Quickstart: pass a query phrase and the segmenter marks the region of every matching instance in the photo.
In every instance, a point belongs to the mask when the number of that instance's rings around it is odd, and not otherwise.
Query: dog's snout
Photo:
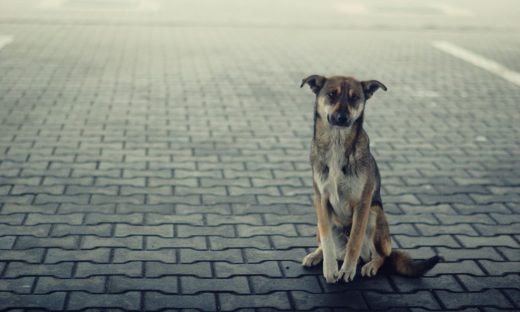
[[[349,117],[346,112],[337,112],[333,114],[328,118],[330,124],[337,126],[346,127],[347,127],[350,125],[350,121]]]
[[[337,119],[338,123],[343,124],[347,122],[347,117],[345,113],[339,113],[337,117]]]

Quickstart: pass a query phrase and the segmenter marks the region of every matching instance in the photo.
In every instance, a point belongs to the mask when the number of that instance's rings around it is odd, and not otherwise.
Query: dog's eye
[[[359,96],[358,96],[354,94],[354,95],[351,96],[351,100],[353,101],[357,101],[359,98]]]
[[[330,100],[334,100],[336,96],[336,91],[332,91],[327,94],[327,95]]]

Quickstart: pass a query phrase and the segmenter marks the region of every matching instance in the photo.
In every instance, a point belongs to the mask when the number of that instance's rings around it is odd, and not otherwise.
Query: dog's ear
[[[380,82],[376,80],[370,80],[368,81],[363,81],[361,82],[366,100],[370,98],[379,88],[383,89],[384,91],[388,91],[385,85]]]
[[[308,77],[304,79],[303,79],[300,87],[302,87],[306,84],[308,84],[314,93],[317,95],[325,83],[325,82],[327,78],[323,76],[317,75],[312,75]]]

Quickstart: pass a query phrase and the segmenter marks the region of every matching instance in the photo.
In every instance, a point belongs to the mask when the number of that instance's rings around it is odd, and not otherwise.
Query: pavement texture
[[[366,1],[364,5],[338,1],[241,2],[93,0],[0,1],[0,310],[16,309],[112,311],[198,310],[249,311],[292,310],[335,311],[364,310],[407,311],[481,311],[520,310],[520,157],[520,86],[431,46],[435,40],[447,41],[515,70],[520,70],[519,5],[515,1],[434,3]],[[311,74],[342,74],[383,81],[390,90],[377,93],[367,104],[366,127],[382,177],[382,196],[395,247],[421,259],[438,254],[446,259],[421,279],[409,279],[386,273],[370,279],[357,277],[351,284],[326,285],[320,269],[303,269],[300,260],[316,246],[311,174],[308,156],[312,132],[313,96],[309,89],[299,89],[301,79]]]

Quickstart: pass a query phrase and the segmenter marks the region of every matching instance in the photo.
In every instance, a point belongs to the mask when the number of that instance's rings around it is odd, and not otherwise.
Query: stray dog
[[[323,261],[323,275],[328,283],[334,283],[341,279],[348,283],[354,279],[359,258],[364,262],[361,272],[361,276],[374,276],[384,264],[401,275],[413,277],[420,276],[433,267],[441,258],[436,256],[423,261],[414,261],[404,252],[392,250],[389,228],[383,209],[380,192],[380,174],[375,160],[370,151],[368,134],[363,129],[364,110],[366,102],[379,88],[388,90],[381,82],[375,80],[359,81],[350,77],[336,76],[328,78],[317,75],[312,75],[302,80],[301,88],[307,83],[316,95],[314,121],[314,131],[310,158],[313,172],[314,204],[317,215],[317,236],[319,244],[318,248],[304,257],[302,265],[308,267],[316,265]],[[337,260],[344,260],[339,272]]]

